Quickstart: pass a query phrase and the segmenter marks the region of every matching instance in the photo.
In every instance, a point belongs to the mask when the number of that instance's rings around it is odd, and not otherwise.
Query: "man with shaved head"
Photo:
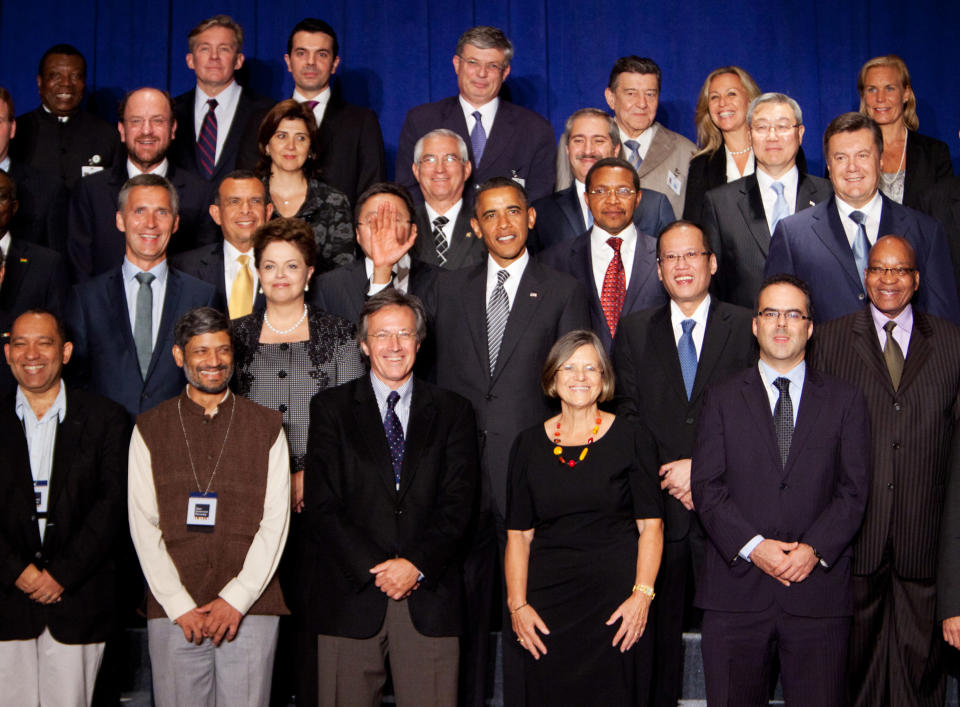
[[[854,545],[853,566],[854,611],[849,643],[849,675],[850,705],[922,705],[943,703],[945,683],[939,664],[939,628],[935,621],[938,600],[948,642],[960,646],[960,605],[956,600],[960,554],[954,538],[960,534],[960,515],[950,510],[960,505],[944,503],[944,487],[949,478],[957,494],[957,461],[950,458],[955,430],[960,419],[960,328],[912,305],[915,292],[923,285],[912,246],[904,237],[889,235],[879,238],[870,251],[863,277],[870,307],[818,326],[811,360],[815,367],[844,379],[861,389],[867,401],[872,433],[872,486],[863,525]],[[943,537],[951,538],[942,549],[940,572],[937,563],[941,511],[947,510]],[[943,591],[937,596],[938,577]]]
[[[126,149],[126,160],[120,160],[110,169],[83,179],[70,202],[67,248],[74,278],[83,281],[107,271],[120,264],[124,251],[124,237],[115,224],[120,190],[127,180],[141,174],[154,174],[167,179],[176,189],[179,199],[179,228],[169,246],[170,253],[180,252],[218,241],[217,229],[208,212],[211,195],[210,186],[197,176],[176,167],[166,157],[177,129],[172,101],[168,93],[152,88],[139,88],[127,94],[119,107],[118,131]]]

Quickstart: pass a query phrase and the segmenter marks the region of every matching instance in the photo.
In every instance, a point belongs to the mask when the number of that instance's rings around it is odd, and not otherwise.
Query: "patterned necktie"
[[[404,435],[402,426],[398,416],[395,411],[395,407],[400,398],[399,393],[394,390],[389,393],[387,400],[387,409],[384,419],[384,426],[394,473],[396,490],[399,490],[404,451]]]
[[[601,308],[604,314],[611,337],[615,335],[617,325],[624,301],[626,289],[625,273],[620,251],[622,239],[618,237],[610,237],[606,242],[614,251],[613,257],[607,268],[604,278],[601,293]]]
[[[774,382],[774,386],[781,392],[774,411],[774,422],[782,463],[784,468],[789,455],[793,431],[793,406],[789,391],[790,382],[788,378],[778,377]]]
[[[692,319],[686,319],[681,322],[682,334],[678,342],[678,355],[688,400],[691,398],[697,369],[697,356],[695,346],[692,337],[692,331],[696,324],[696,321]]]
[[[147,272],[138,272],[135,277],[140,284],[136,300],[136,306],[134,330],[134,341],[139,365],[143,379],[146,379],[152,355],[153,345],[152,323],[153,295],[151,284],[155,279],[155,275]]]
[[[215,110],[219,103],[216,99],[208,99],[209,109],[203,119],[197,144],[200,158],[201,168],[206,178],[210,179],[213,173],[216,161],[217,135],[218,124]]]
[[[487,137],[481,119],[481,114],[479,110],[471,113],[475,120],[475,124],[470,134],[474,157],[474,165],[479,166],[485,147],[487,141]]]
[[[504,287],[504,282],[509,278],[509,272],[501,269],[497,274],[497,283],[491,294],[487,308],[487,328],[489,361],[491,376],[495,370],[505,328],[509,314],[509,299]]]
[[[893,331],[896,326],[895,322],[891,320],[885,323],[883,328],[886,332],[886,340],[883,350],[883,354],[888,370],[894,390],[897,391],[901,382],[904,365],[904,356],[900,346],[893,336]]]
[[[241,265],[233,281],[230,296],[228,307],[230,318],[235,319],[251,313],[253,296],[253,278],[248,265],[250,255],[242,254],[235,259]]]
[[[773,206],[773,213],[771,227],[771,236],[778,223],[782,219],[790,215],[789,205],[784,195],[784,184],[778,180],[772,183],[771,188],[776,192],[776,199]]]
[[[865,272],[868,262],[868,255],[870,247],[865,228],[866,214],[856,209],[849,214],[849,218],[857,224],[857,232],[854,239],[853,248],[853,253],[862,287],[865,293],[865,281],[864,283]]]
[[[629,152],[628,160],[637,170],[644,160],[639,153],[639,143],[635,140],[628,140],[623,143],[628,148]]]
[[[449,247],[442,227],[448,223],[448,219],[441,215],[433,220],[433,232],[434,244],[439,265],[443,267],[447,261],[446,253]]]

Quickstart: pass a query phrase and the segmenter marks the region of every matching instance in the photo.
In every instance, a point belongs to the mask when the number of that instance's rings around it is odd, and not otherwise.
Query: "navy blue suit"
[[[807,282],[811,290],[815,322],[824,322],[862,309],[868,301],[837,209],[835,196],[780,221],[773,234],[764,271],[764,277],[781,273],[793,274]],[[947,241],[941,224],[929,216],[902,206],[883,196],[879,235],[898,235],[904,237],[914,248],[922,286],[913,303],[920,309],[960,325],[960,304]]]
[[[131,418],[180,393],[186,382],[181,369],[176,366],[172,355],[174,323],[186,312],[197,307],[215,305],[216,294],[213,286],[171,268],[168,275],[160,325],[146,379],[141,374],[129,316],[120,266],[75,287],[67,309],[66,320],[74,346],[73,375],[92,389],[124,406]]]
[[[543,251],[563,241],[573,240],[587,228],[580,206],[575,183],[571,186],[544,197],[532,204],[536,212],[536,222],[528,240],[528,246],[532,253]],[[638,231],[656,236],[667,225],[676,219],[668,198],[664,194],[651,189],[641,188],[641,199],[634,213],[633,221]]]

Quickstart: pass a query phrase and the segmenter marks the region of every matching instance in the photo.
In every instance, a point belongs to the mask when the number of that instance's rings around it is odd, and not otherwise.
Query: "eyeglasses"
[[[558,372],[566,374],[576,374],[581,372],[585,375],[602,375],[602,368],[588,364],[583,366],[578,366],[571,364],[564,364],[559,367]]]
[[[153,128],[160,129],[164,128],[171,122],[170,119],[158,116],[154,116],[148,120],[140,117],[135,117],[127,119],[124,119],[124,123],[130,128],[136,130],[142,128],[147,121]]]
[[[428,165],[433,166],[441,162],[447,165],[451,165],[465,161],[457,154],[449,153],[441,156],[430,154],[422,155],[418,162],[421,165]]]
[[[505,66],[502,64],[494,62],[481,62],[475,59],[464,59],[461,55],[461,60],[465,63],[470,70],[474,72],[478,72],[482,66],[484,68],[489,72],[500,73],[504,70]]]
[[[916,268],[910,267],[889,267],[872,266],[865,268],[870,275],[879,276],[888,276],[892,274],[898,278],[913,274],[916,270]]]
[[[369,334],[369,337],[379,343],[387,342],[395,338],[402,343],[406,343],[416,338],[416,333],[408,330],[399,330],[395,331],[381,330]]]
[[[634,189],[627,187],[617,187],[615,188],[603,186],[598,186],[587,191],[591,195],[598,196],[604,198],[611,194],[619,198],[628,198],[637,193]]]
[[[781,316],[789,322],[797,322],[810,319],[810,317],[795,309],[783,311],[771,308],[767,308],[758,312],[757,316],[763,320],[772,323],[779,322]]]
[[[685,262],[690,262],[699,257],[712,255],[710,251],[688,251],[684,253],[667,253],[657,259],[661,264],[666,263],[673,265],[677,265],[682,260]]]
[[[762,135],[767,135],[772,129],[778,136],[783,136],[799,126],[798,124],[790,124],[782,123],[776,124],[758,123],[750,126],[752,131]]]

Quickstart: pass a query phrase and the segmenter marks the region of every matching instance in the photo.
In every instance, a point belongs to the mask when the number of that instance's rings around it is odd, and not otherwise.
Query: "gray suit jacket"
[[[659,123],[655,121],[656,132],[645,157],[638,170],[641,186],[665,194],[669,200],[675,214],[683,213],[689,166],[692,154],[696,151],[696,146],[691,141],[679,134],[669,130]],[[679,192],[675,191],[669,184],[679,182]],[[673,175],[668,183],[669,174]]]

